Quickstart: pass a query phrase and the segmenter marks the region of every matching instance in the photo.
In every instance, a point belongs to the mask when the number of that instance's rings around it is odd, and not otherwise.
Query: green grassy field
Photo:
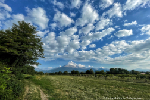
[[[75,76],[64,76],[54,75],[48,76],[44,75],[40,76],[41,75],[36,75],[34,78],[27,80],[30,81],[37,86],[38,86],[42,89],[45,94],[48,94],[48,99],[51,100],[107,100],[112,98],[118,100],[116,99],[131,100],[149,100],[150,98],[150,84],[138,83],[125,82],[121,81],[111,80],[106,80],[102,78],[90,78]]]

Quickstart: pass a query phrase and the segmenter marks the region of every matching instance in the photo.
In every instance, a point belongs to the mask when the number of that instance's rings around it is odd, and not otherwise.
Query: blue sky
[[[108,68],[115,67],[124,68],[129,70],[137,68],[150,69],[150,0],[87,0],[38,0],[0,0],[0,29],[7,29],[12,27],[12,23],[18,24],[18,21],[23,21],[27,22],[36,27],[39,32],[35,33],[42,38],[44,53],[45,58],[40,58],[36,61],[42,64],[38,66],[32,65],[36,68],[46,69],[50,69],[63,66],[67,64],[79,65],[81,67],[93,67],[97,68],[101,67]]]

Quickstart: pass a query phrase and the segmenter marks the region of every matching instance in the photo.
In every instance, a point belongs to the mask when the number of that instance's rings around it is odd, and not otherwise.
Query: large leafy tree
[[[1,61],[5,64],[9,65],[9,67],[20,68],[21,66],[28,65],[39,65],[39,63],[35,61],[38,60],[38,56],[39,57],[46,58],[44,57],[43,57],[43,53],[44,49],[42,47],[43,43],[41,42],[41,38],[34,34],[39,31],[36,31],[36,27],[29,25],[31,23],[27,23],[23,21],[18,21],[19,25],[13,24],[12,28],[4,31],[5,30],[0,30],[0,61]]]

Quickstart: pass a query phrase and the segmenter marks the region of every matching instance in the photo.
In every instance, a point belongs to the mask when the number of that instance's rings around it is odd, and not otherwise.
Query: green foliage
[[[8,98],[12,93],[12,89],[10,88],[8,88],[8,83],[10,79],[10,76],[7,74],[11,73],[10,68],[5,68],[7,67],[2,68],[1,66],[0,79],[0,100],[4,100]]]
[[[0,45],[0,61],[5,62],[7,63],[4,63],[9,65],[9,67],[13,67],[17,68],[21,66],[23,66],[27,64],[32,64],[30,65],[36,64],[34,65],[39,65],[39,63],[35,62],[38,58],[39,57],[45,58],[43,56],[43,51],[42,44],[41,39],[40,39],[36,37],[38,36],[34,35],[37,31],[36,32],[36,27],[30,26],[29,23],[27,23],[23,21],[18,21],[19,25],[13,24],[12,28],[10,29],[4,30],[6,31],[0,30],[0,40],[1,38]]]
[[[145,74],[150,74],[149,70],[148,72],[147,70]]]
[[[68,71],[64,71],[64,74],[68,74]]]
[[[95,74],[105,74],[104,70],[100,70],[102,71],[95,71]]]
[[[71,71],[71,74],[79,74],[79,71],[73,71],[75,70]]]
[[[7,68],[6,65],[3,65],[3,68],[2,65],[0,65],[0,100],[17,100],[18,97],[23,93],[24,85],[22,81],[20,79],[20,81],[12,74],[11,73],[10,68]]]

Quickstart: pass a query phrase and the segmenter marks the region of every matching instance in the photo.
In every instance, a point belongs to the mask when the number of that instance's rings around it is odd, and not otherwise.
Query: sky
[[[141,68],[150,70],[150,0],[0,0],[0,30],[4,30],[12,27],[13,23],[18,24],[18,22],[23,20],[31,25],[35,26],[38,32],[36,34],[42,38],[44,53],[44,58],[40,58],[36,61],[42,64],[38,66],[34,65],[32,66],[36,68],[46,69],[50,69],[63,66],[67,64],[75,65],[79,65],[81,67],[91,67],[97,68],[101,67],[108,68],[122,68],[130,70],[137,68]]]

